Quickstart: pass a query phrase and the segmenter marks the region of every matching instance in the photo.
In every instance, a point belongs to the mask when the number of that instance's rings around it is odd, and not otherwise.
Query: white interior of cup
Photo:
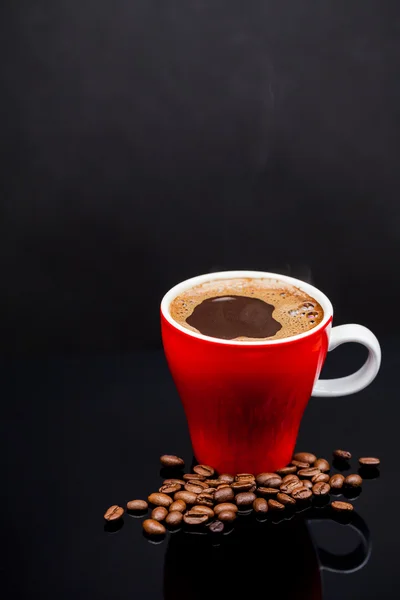
[[[176,285],[167,292],[163,298],[161,304],[161,311],[166,320],[177,329],[190,336],[201,339],[220,344],[244,346],[259,346],[279,344],[290,342],[309,336],[324,328],[329,320],[333,315],[333,308],[331,303],[327,296],[313,286],[298,279],[287,276],[274,273],[255,271],[239,270],[241,271],[227,271],[205,274],[188,279]],[[169,308],[173,299],[183,292],[199,284],[216,280],[233,279],[236,278],[273,279],[295,286],[305,292],[316,300],[322,307],[324,311],[324,318],[317,326],[307,331],[297,335],[285,338],[274,339],[262,341],[248,341],[226,340],[212,337],[201,334],[186,328],[175,321],[170,314]]]

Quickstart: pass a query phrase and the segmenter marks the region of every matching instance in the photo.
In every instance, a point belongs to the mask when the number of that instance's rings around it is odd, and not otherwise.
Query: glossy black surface
[[[71,598],[156,600],[214,598],[218,590],[228,598],[242,597],[250,590],[253,597],[262,598],[279,592],[279,598],[291,597],[294,587],[298,597],[312,598],[310,587],[318,587],[317,555],[311,542],[334,555],[356,553],[347,561],[323,554],[320,559],[350,570],[363,556],[353,527],[324,518],[325,511],[315,509],[283,524],[256,523],[252,515],[241,517],[237,530],[229,535],[219,547],[213,547],[202,537],[176,533],[157,546],[148,542],[142,535],[141,520],[125,514],[123,525],[116,533],[106,532],[102,515],[109,505],[145,497],[160,486],[159,457],[162,453],[178,453],[190,464],[192,455],[184,414],[161,352],[136,353],[123,357],[89,357],[2,361],[1,392],[3,403],[1,434],[4,463],[2,493],[6,504],[1,512],[3,540],[2,589],[4,598]],[[322,570],[323,600],[393,598],[400,596],[398,565],[399,520],[397,510],[400,488],[398,473],[398,376],[400,365],[399,342],[395,339],[383,339],[383,367],[376,381],[366,390],[354,396],[337,399],[312,398],[305,413],[297,447],[328,457],[337,446],[349,449],[354,456],[377,455],[382,461],[379,478],[365,481],[360,495],[353,501],[357,511],[355,525],[365,522],[372,540],[372,552],[364,568],[346,574]],[[324,372],[326,376],[343,375],[355,369],[364,359],[364,351],[350,345],[330,353]]]

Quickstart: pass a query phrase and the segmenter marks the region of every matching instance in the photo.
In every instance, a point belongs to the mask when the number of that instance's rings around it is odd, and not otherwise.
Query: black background
[[[399,597],[397,549],[398,519],[389,499],[400,495],[394,446],[398,436],[397,378],[399,369],[397,306],[400,299],[396,265],[400,250],[400,77],[400,7],[397,1],[286,0],[223,1],[133,0],[20,0],[0,3],[0,251],[1,395],[5,408],[1,421],[4,468],[2,531],[6,560],[0,565],[5,598],[133,598],[161,600],[166,543],[154,547],[142,539],[139,522],[127,518],[119,534],[104,533],[102,515],[109,504],[147,495],[158,485],[158,455],[175,451],[191,461],[191,450],[183,412],[160,350],[158,305],[163,293],[181,279],[212,270],[245,268],[275,271],[308,280],[327,294],[334,304],[336,324],[360,321],[379,336],[383,350],[383,369],[371,387],[349,399],[312,399],[303,420],[298,447],[328,456],[335,446],[349,447],[355,456],[375,453],[382,458],[381,478],[367,483],[355,504],[371,530],[374,549],[367,567],[351,575],[323,573],[324,600]],[[356,369],[365,355],[350,345],[329,355],[325,375],[343,375]],[[329,527],[312,533],[319,544],[346,553],[355,541]]]
[[[400,250],[400,171],[399,167],[400,111],[400,10],[398,2],[311,0],[214,1],[142,0],[21,0],[1,3],[1,179],[2,231],[0,236],[2,333],[0,347],[4,352],[109,351],[159,346],[158,305],[162,294],[175,283],[190,276],[218,269],[245,268],[275,271],[310,280],[330,296],[337,312],[337,322],[358,321],[384,333],[398,324],[388,322],[385,306],[399,301],[398,278],[394,270]]]

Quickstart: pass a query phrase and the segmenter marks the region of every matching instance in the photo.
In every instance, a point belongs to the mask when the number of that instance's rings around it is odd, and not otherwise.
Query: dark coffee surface
[[[338,447],[351,451],[354,458],[344,476],[356,471],[357,456],[380,456],[380,477],[363,482],[361,494],[355,489],[352,504],[371,532],[372,552],[364,568],[347,574],[318,569],[318,559],[312,543],[339,557],[356,549],[358,538],[352,526],[325,519],[323,510],[300,514],[297,519],[277,524],[258,524],[252,516],[239,516],[237,532],[225,537],[225,545],[211,548],[201,536],[176,533],[157,545],[149,543],[142,535],[142,520],[125,514],[119,529],[106,529],[102,514],[113,504],[124,506],[128,500],[145,497],[161,485],[159,458],[163,453],[182,455],[190,468],[192,453],[184,414],[162,353],[135,353],[130,356],[2,361],[0,386],[3,408],[0,429],[3,462],[1,494],[3,503],[1,512],[3,553],[1,587],[2,597],[13,600],[38,599],[145,600],[186,600],[254,597],[301,598],[321,598],[318,580],[321,576],[323,600],[385,600],[400,597],[400,580],[398,570],[398,541],[400,537],[398,499],[400,495],[398,435],[398,374],[400,367],[400,340],[382,339],[383,365],[377,380],[363,392],[346,398],[311,398],[302,423],[297,449],[309,451],[331,460],[330,452]],[[362,348],[347,345],[329,354],[323,376],[343,376],[358,368],[365,357]],[[347,501],[347,497],[339,494],[336,499]]]
[[[208,298],[194,308],[193,312],[187,319],[188,323],[204,335],[225,339],[233,339],[241,336],[252,338],[266,338],[275,335],[283,326],[272,317],[274,306],[260,299],[243,296],[220,296],[212,298]]]

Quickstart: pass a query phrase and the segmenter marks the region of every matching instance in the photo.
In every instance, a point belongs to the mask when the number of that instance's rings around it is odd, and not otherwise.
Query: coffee
[[[322,321],[324,315],[322,307],[316,300],[295,286],[273,279],[234,278],[217,280],[200,284],[182,292],[171,302],[170,311],[172,318],[184,327],[207,336],[223,339],[234,339],[238,341],[261,341],[267,339],[276,339],[289,337],[306,332],[315,327]]]

